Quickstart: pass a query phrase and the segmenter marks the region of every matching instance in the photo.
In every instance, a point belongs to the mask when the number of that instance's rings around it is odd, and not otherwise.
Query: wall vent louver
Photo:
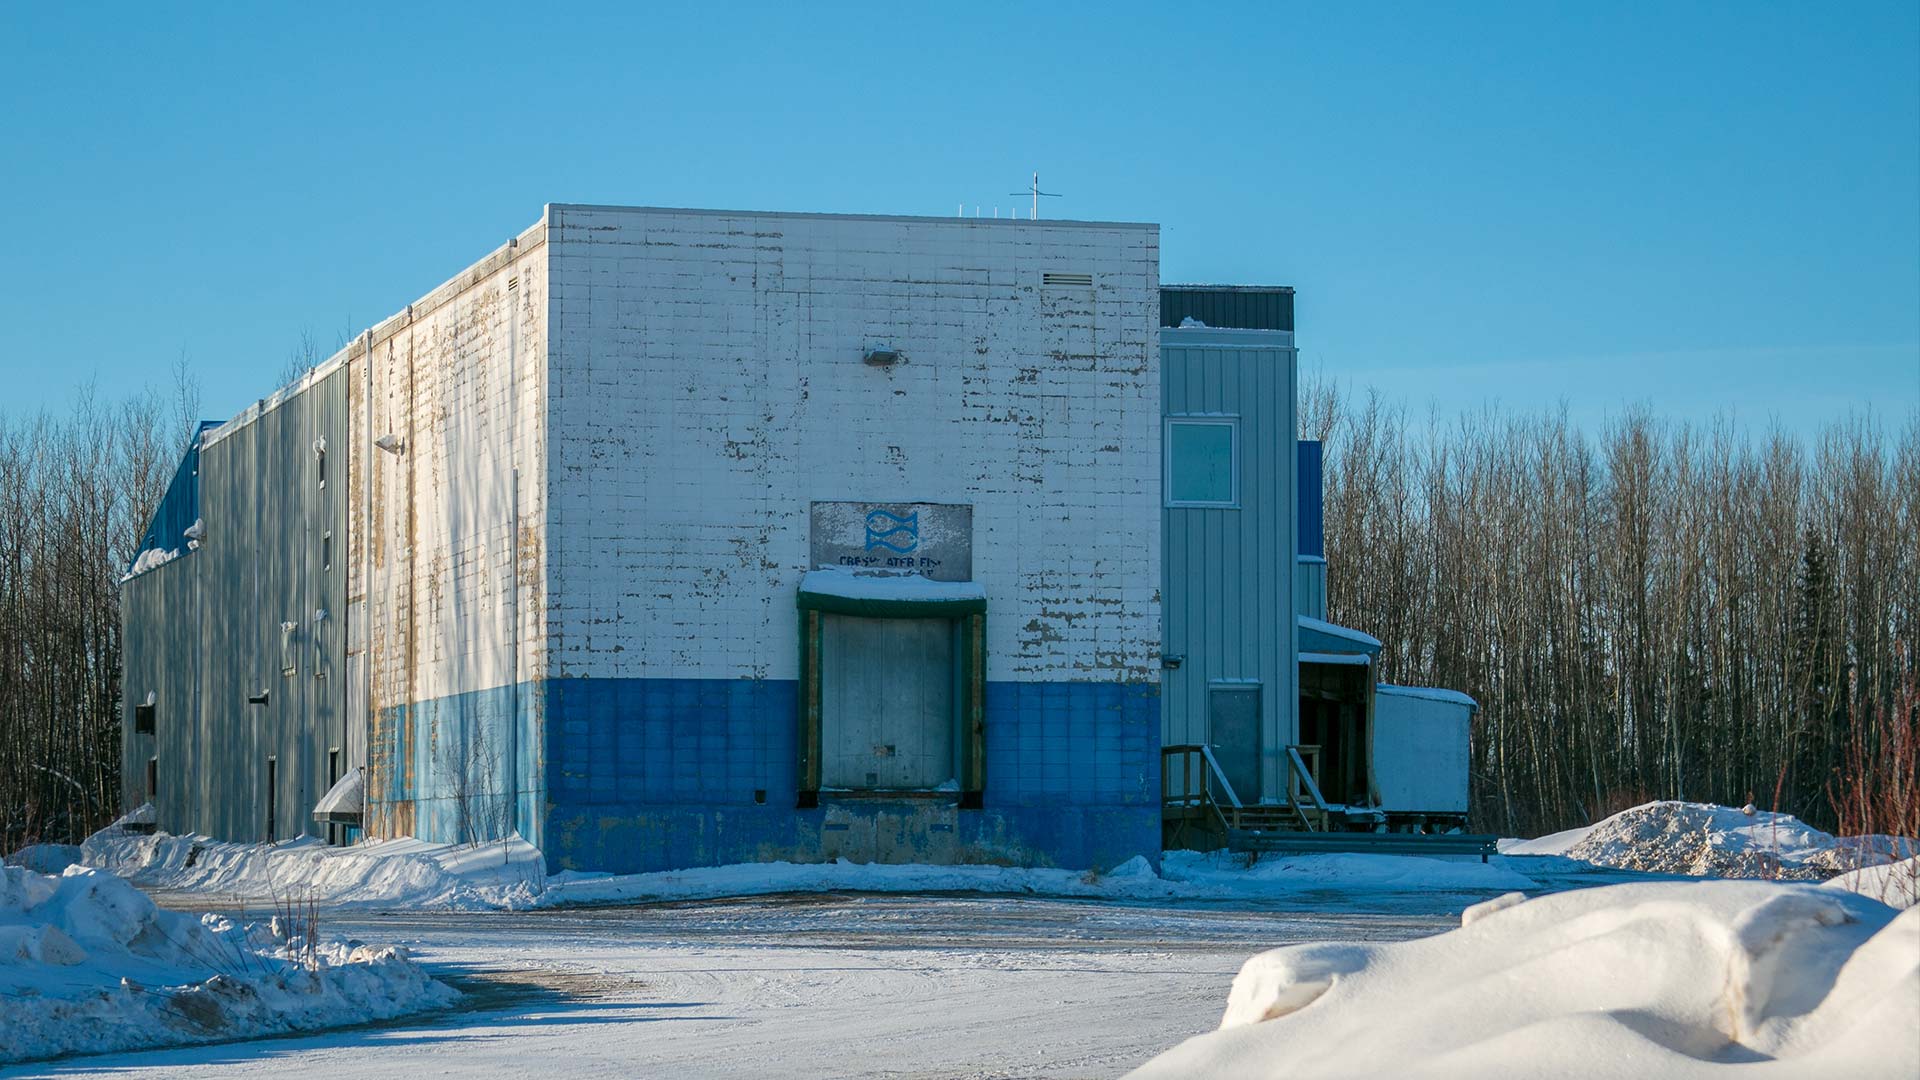
[[[1054,286],[1068,286],[1089,287],[1094,283],[1091,273],[1048,272],[1044,272],[1042,281],[1043,285]]]
[[[508,278],[507,287],[507,291],[515,291],[519,286],[520,280],[517,276]]]

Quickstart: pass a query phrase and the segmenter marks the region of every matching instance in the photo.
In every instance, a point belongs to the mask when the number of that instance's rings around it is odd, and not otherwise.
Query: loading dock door
[[[1241,802],[1250,805],[1259,801],[1261,793],[1260,775],[1261,735],[1261,686],[1253,685],[1210,686],[1208,696],[1208,740],[1222,771]]]
[[[953,621],[945,618],[872,618],[827,614],[821,622],[821,786],[855,790],[929,790],[955,780],[956,654]]]

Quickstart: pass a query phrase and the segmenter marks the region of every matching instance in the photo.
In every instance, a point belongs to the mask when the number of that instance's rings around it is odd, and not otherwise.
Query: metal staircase
[[[1484,862],[1494,851],[1496,837],[1464,834],[1420,834],[1377,831],[1385,817],[1376,810],[1327,803],[1318,784],[1319,747],[1291,745],[1285,750],[1288,773],[1284,802],[1245,804],[1233,788],[1208,744],[1179,744],[1162,747],[1163,821],[1170,825],[1170,840],[1186,838],[1191,831],[1224,834],[1228,851],[1294,853],[1370,851],[1385,854],[1479,854]]]

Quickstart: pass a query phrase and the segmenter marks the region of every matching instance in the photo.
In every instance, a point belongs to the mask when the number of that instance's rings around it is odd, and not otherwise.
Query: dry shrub
[[[1920,687],[1910,665],[1891,706],[1875,709],[1871,723],[1857,724],[1849,734],[1842,762],[1828,790],[1839,827],[1837,835],[1854,840],[1845,848],[1843,871],[1906,861],[1906,869],[1882,881],[1883,900],[1899,892],[1911,897],[1920,893],[1920,861],[1914,844],[1920,836]]]

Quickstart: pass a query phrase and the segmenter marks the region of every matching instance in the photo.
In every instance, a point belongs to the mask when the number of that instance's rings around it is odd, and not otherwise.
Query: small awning
[[[1300,614],[1297,618],[1299,640],[1298,647],[1301,653],[1363,653],[1369,656],[1377,656],[1382,646],[1381,641],[1363,632]]]
[[[362,820],[365,792],[364,767],[356,767],[348,772],[328,790],[313,810],[313,816],[316,820],[351,824],[359,824]]]
[[[894,616],[951,617],[985,612],[987,599],[984,586],[974,581],[937,581],[918,574],[825,568],[805,573],[798,588],[797,603],[801,609],[860,616]]]

